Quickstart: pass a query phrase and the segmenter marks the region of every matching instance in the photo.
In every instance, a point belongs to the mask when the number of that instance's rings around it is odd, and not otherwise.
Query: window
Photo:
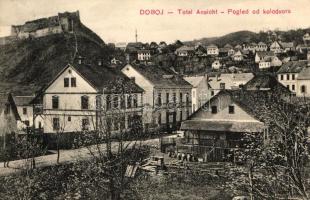
[[[71,116],[68,116],[68,121],[71,122]]]
[[[53,118],[53,130],[58,131],[60,127],[59,118]]]
[[[88,109],[89,107],[89,97],[87,96],[82,96],[81,99],[81,109]]]
[[[217,112],[217,106],[211,106],[211,112],[212,114],[216,114]]]
[[[111,97],[112,96],[108,95],[107,94],[106,99],[107,110],[110,110],[111,108]]]
[[[59,107],[59,97],[57,96],[53,96],[52,99],[52,108],[54,109],[58,109]]]
[[[282,75],[280,77],[282,81],[284,78],[284,76]]]
[[[169,93],[166,93],[166,102],[168,105],[169,101]]]
[[[136,108],[138,107],[138,100],[137,95],[133,95],[133,107]]]
[[[162,104],[161,93],[158,93],[158,97],[157,102],[160,107]]]
[[[161,122],[161,113],[158,113],[158,123],[160,126]]]
[[[120,103],[121,109],[125,109],[126,106],[124,105],[126,104],[125,101],[125,96],[123,95],[121,95],[120,99]]]
[[[11,109],[10,104],[7,103],[5,106],[5,114],[10,114]]]
[[[211,91],[211,96],[214,96],[214,90]]]
[[[307,86],[303,85],[301,87],[301,93],[306,93],[306,87]]]
[[[289,80],[289,74],[287,74],[287,80]]]
[[[23,114],[26,115],[27,115],[27,108],[23,108]]]
[[[292,90],[295,91],[295,85],[292,85]]]
[[[189,93],[187,93],[186,96],[186,105],[189,106]]]
[[[127,97],[127,108],[131,108],[132,106],[132,97],[133,96],[129,95]]]
[[[71,79],[71,87],[76,87],[76,79],[77,78],[73,77]]]
[[[295,80],[295,74],[292,74],[292,80]]]
[[[229,108],[229,114],[234,114],[235,113],[235,109],[233,108],[236,108],[232,105],[230,105]]]
[[[220,89],[224,90],[225,88],[225,83],[220,83]]]
[[[173,102],[176,103],[176,93],[173,93]]]
[[[183,101],[183,95],[184,94],[180,93],[180,97],[179,102],[182,103]]]
[[[182,117],[183,114],[181,109],[180,114],[180,121],[184,120],[183,119],[183,115]]]
[[[64,78],[64,87],[69,87],[69,78]]]
[[[82,130],[89,130],[89,119],[87,118],[83,119],[82,120]]]
[[[119,106],[119,100],[117,95],[116,94],[113,98],[113,108],[117,109]]]

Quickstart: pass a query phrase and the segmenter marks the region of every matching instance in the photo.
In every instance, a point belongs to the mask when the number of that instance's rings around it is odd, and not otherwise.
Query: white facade
[[[208,46],[207,49],[207,54],[210,55],[218,55],[219,54],[219,50],[217,46],[216,46],[210,45],[212,46]]]
[[[275,53],[282,53],[283,51],[283,50],[279,42],[276,41],[272,43],[270,47],[270,51],[273,51]]]
[[[288,88],[291,92],[296,93],[298,89],[297,84],[298,73],[282,73],[277,75],[278,77],[278,81],[283,85]]]
[[[146,61],[150,60],[151,56],[150,51],[138,51],[138,55],[137,53],[138,59],[140,61]]]

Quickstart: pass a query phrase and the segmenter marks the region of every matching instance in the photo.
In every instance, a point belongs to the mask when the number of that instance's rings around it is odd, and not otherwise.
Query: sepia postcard
[[[74,199],[99,200],[310,200],[310,0],[47,0],[0,0],[0,200],[69,200]]]

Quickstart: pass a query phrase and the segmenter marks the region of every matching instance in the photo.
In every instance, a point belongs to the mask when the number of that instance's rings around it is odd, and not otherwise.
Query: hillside
[[[253,32],[244,30],[245,31],[241,31],[230,33],[220,37],[217,37],[203,38],[191,41],[184,42],[184,43],[191,44],[195,44],[199,42],[205,45],[211,44],[215,44],[219,46],[223,46],[228,43],[232,45],[243,44],[241,43],[250,42],[257,42],[255,43],[262,41],[266,43],[270,42],[269,41],[268,34],[267,32],[262,32],[262,31],[258,33]],[[302,38],[305,33],[310,32],[310,28],[306,28],[308,29],[300,29],[285,31],[273,31],[278,35],[278,39],[283,41],[286,42],[294,41],[296,43],[303,43]]]
[[[68,63],[73,61],[74,54],[81,55],[89,60],[91,58],[94,63],[100,58],[107,62],[111,51],[101,39],[101,38],[85,26],[82,24],[75,31],[76,35],[69,33],[54,34],[39,38],[22,40],[15,43],[0,46],[0,91],[12,91],[16,94],[31,94],[46,84]],[[76,48],[78,51],[76,54]]]

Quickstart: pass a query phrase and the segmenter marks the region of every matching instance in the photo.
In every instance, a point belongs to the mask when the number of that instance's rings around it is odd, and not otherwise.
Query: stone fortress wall
[[[11,25],[11,36],[0,37],[0,45],[4,45],[20,40],[30,38],[36,38],[54,34],[66,32],[72,32],[75,27],[80,24],[80,20],[79,11],[74,12],[70,12],[58,13],[58,15],[46,18],[42,18],[26,22],[25,24],[21,25]]]

